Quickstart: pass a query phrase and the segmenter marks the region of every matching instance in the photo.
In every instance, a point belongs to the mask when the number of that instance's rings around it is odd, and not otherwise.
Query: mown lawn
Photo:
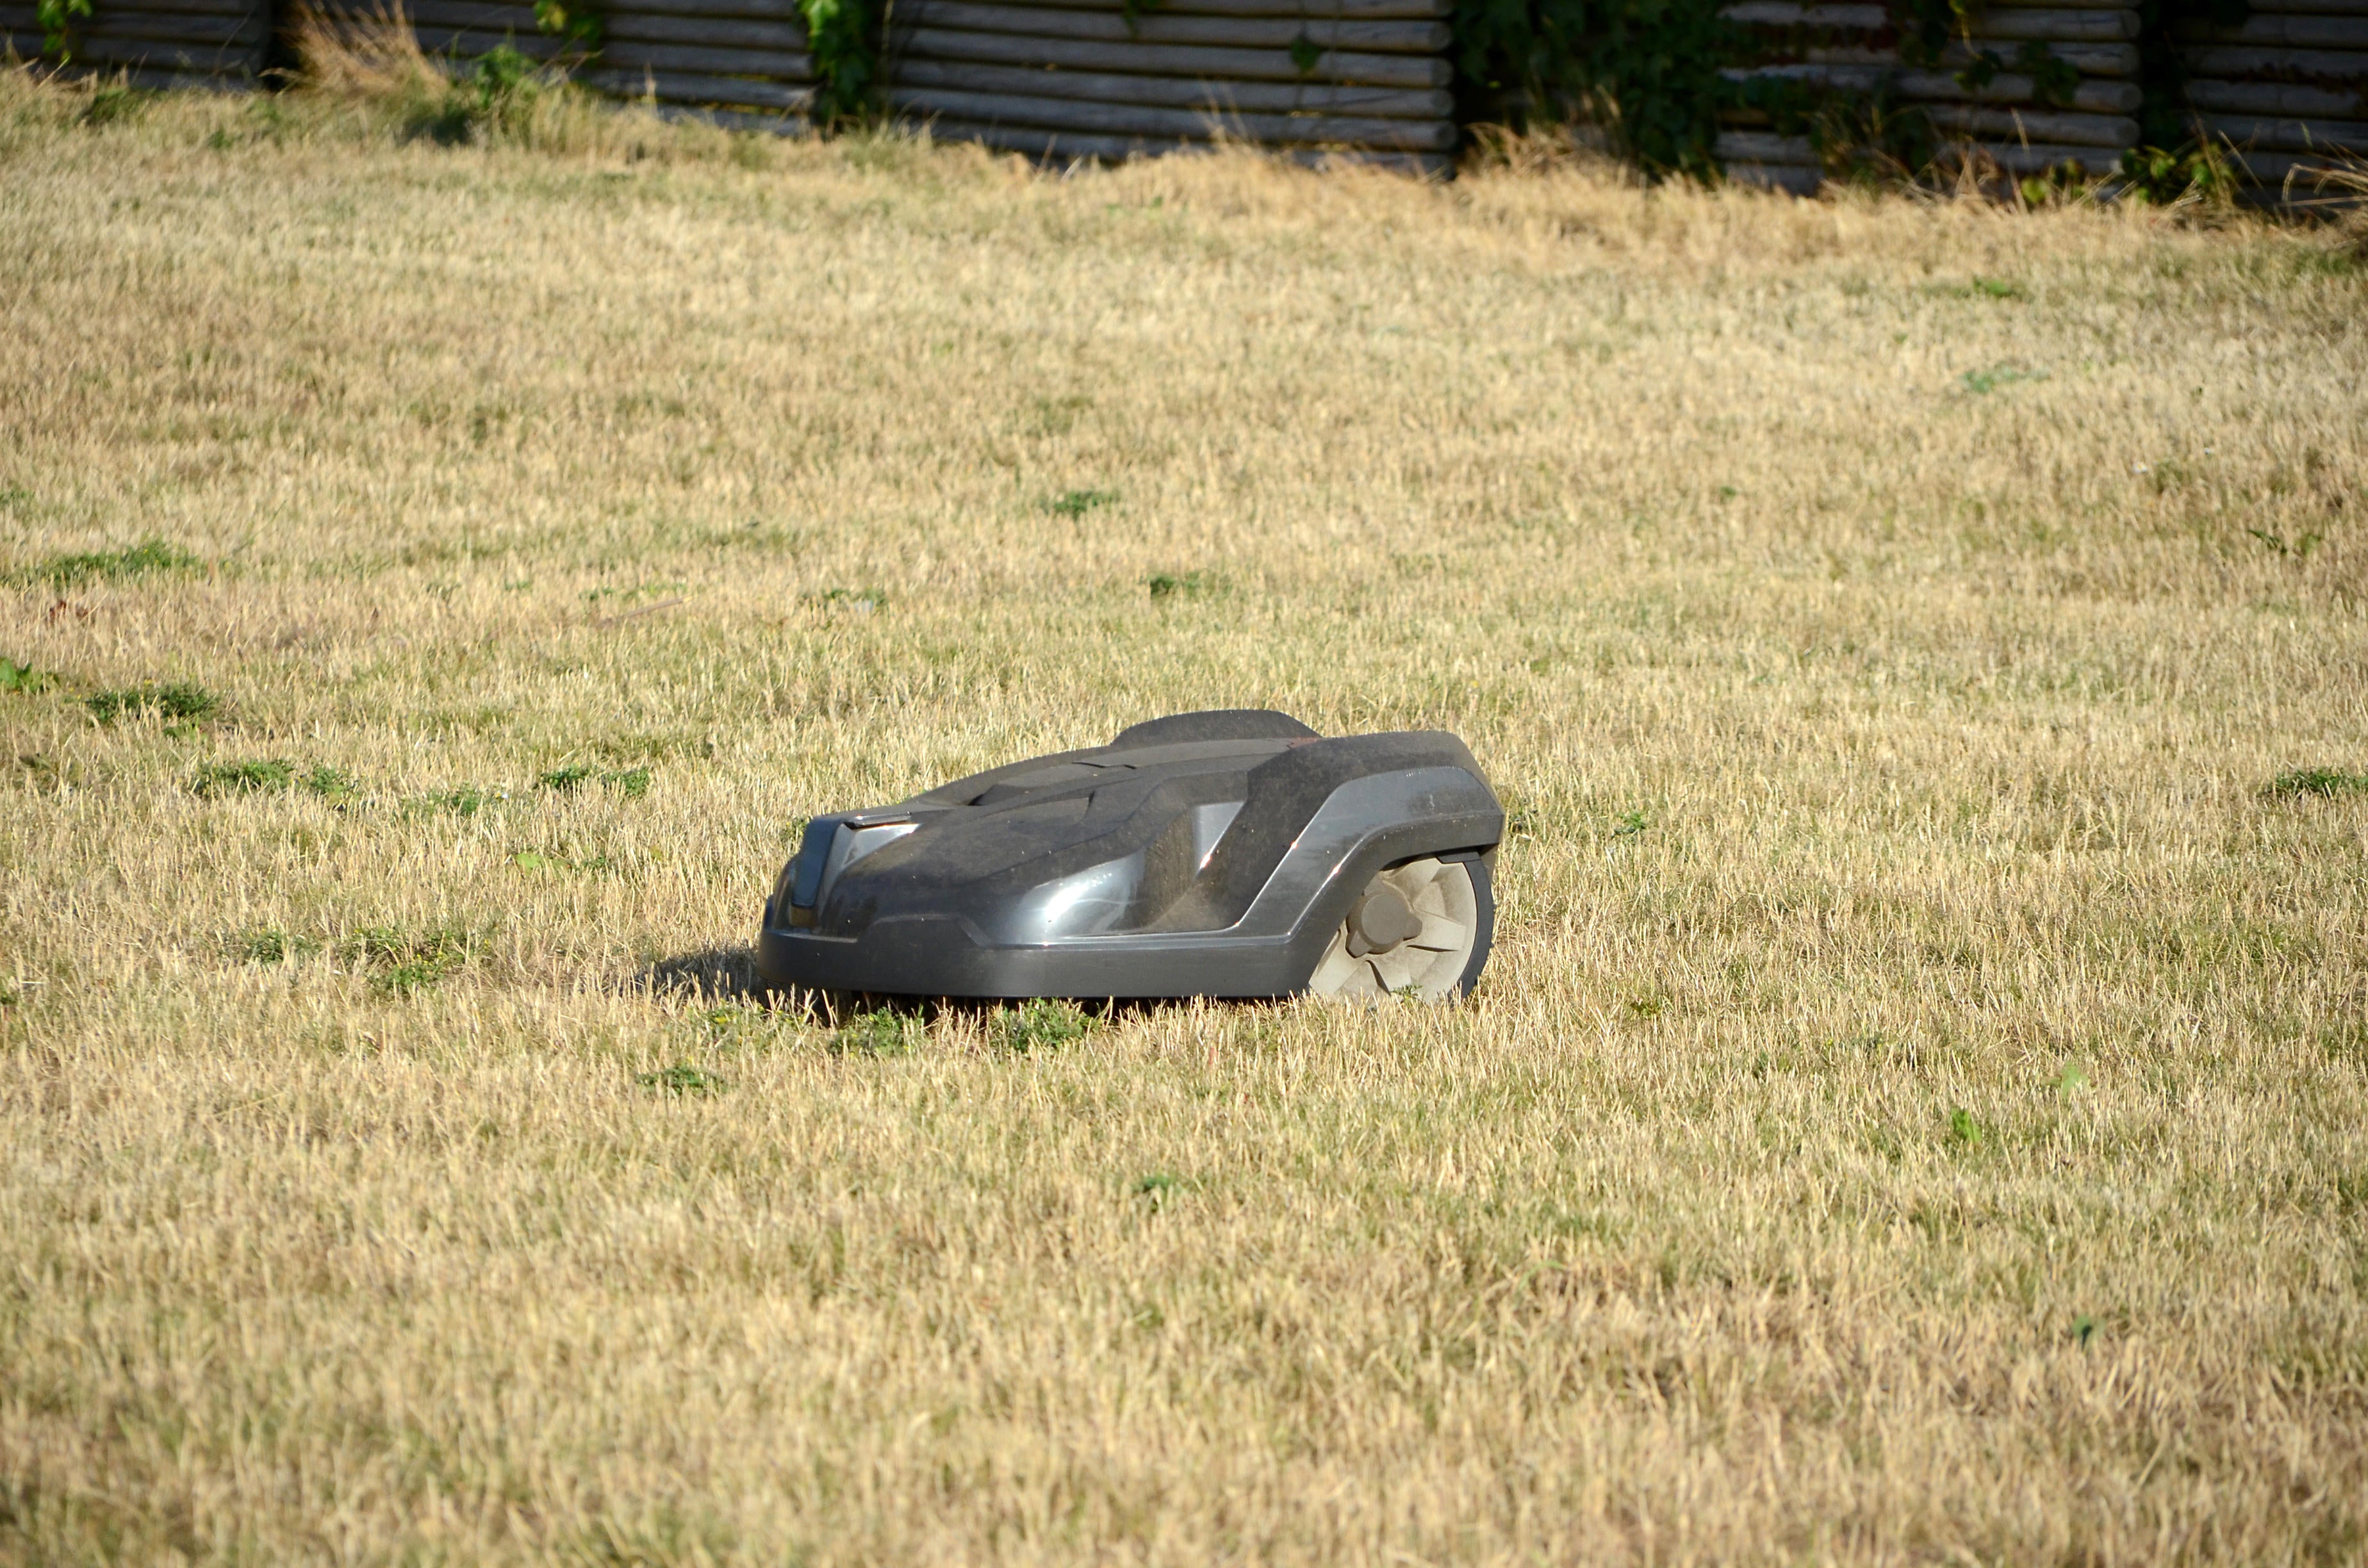
[[[1634,190],[1599,168],[1477,169],[1445,187],[1214,157],[1061,176],[890,136],[780,145],[586,110],[447,147],[335,96],[92,102],[0,74],[0,1558],[16,1561],[2343,1562],[2368,1546],[2368,270],[2343,233],[2172,214]],[[826,1021],[740,994],[759,908],[799,822],[1185,708],[1275,705],[1326,731],[1445,726],[1472,744],[1512,812],[1494,964],[1463,1007],[1181,1005],[1059,1028],[972,1014]]]

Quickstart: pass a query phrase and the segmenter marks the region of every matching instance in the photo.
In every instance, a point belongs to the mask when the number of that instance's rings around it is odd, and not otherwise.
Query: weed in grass
[[[1066,1001],[1035,998],[1016,1008],[998,1008],[988,1016],[988,1038],[1005,1049],[1019,1052],[1056,1049],[1075,1043],[1098,1030],[1101,1021]]]
[[[159,539],[152,538],[130,548],[115,551],[76,553],[55,556],[31,573],[19,576],[47,582],[61,590],[99,581],[121,581],[154,574],[193,569],[202,564],[197,558]]]
[[[574,793],[595,777],[595,770],[587,765],[573,764],[543,773],[538,779],[537,787],[541,790],[563,793]]]
[[[2306,561],[2324,539],[2323,532],[2312,531],[2301,533],[2291,544],[2282,533],[2248,527],[2246,531],[2273,553],[2282,557],[2290,556],[2298,561]]]
[[[1622,814],[1617,820],[1611,836],[1616,841],[1640,839],[1652,826],[1643,811],[1632,811]]]
[[[214,714],[221,709],[221,699],[202,687],[186,682],[168,685],[103,690],[85,699],[85,705],[101,724],[112,724],[120,719],[152,711],[170,720],[199,721]]]
[[[13,984],[0,981],[0,1007],[13,1007],[18,1006],[20,999],[19,993]]]
[[[647,767],[609,771],[596,771],[590,765],[572,764],[543,773],[538,779],[537,788],[557,793],[575,793],[595,780],[629,799],[641,799],[648,793],[652,778],[651,771]]]
[[[487,808],[507,801],[510,792],[504,787],[482,788],[472,785],[462,785],[420,798],[411,803],[410,809],[416,812],[448,812],[464,817],[472,817]]]
[[[1135,1178],[1132,1188],[1133,1195],[1144,1199],[1151,1211],[1156,1213],[1162,1211],[1179,1192],[1192,1185],[1185,1179],[1166,1172],[1154,1172]]]
[[[1074,489],[1045,502],[1045,509],[1053,515],[1068,518],[1079,518],[1095,509],[1115,504],[1121,497],[1117,492],[1087,489]]]
[[[2330,767],[2313,767],[2290,770],[2278,776],[2270,787],[2271,793],[2294,795],[2316,795],[2331,798],[2341,794],[2368,791],[2368,772],[2352,772]]]
[[[316,954],[322,946],[316,938],[274,927],[261,927],[236,934],[228,942],[233,954],[243,961],[257,964],[285,964]]]
[[[302,776],[301,783],[308,792],[334,805],[344,805],[359,798],[360,791],[359,782],[352,776],[327,765],[317,765]]]
[[[1153,599],[1183,598],[1198,598],[1214,590],[1215,582],[1212,576],[1199,571],[1189,571],[1181,574],[1156,573],[1144,579],[1148,594]]]
[[[719,1075],[688,1063],[677,1063],[664,1069],[636,1074],[636,1081],[642,1087],[676,1096],[702,1096],[719,1094],[728,1087],[728,1082]]]
[[[433,986],[466,964],[483,944],[472,934],[456,927],[436,927],[414,934],[399,926],[368,927],[351,934],[338,945],[338,956],[349,963],[374,971],[372,983],[378,990],[396,994],[406,994]]]
[[[12,511],[27,506],[36,499],[32,490],[11,484],[0,487],[0,508]]]
[[[538,105],[546,94],[564,86],[545,75],[536,62],[507,44],[499,44],[479,56],[463,77],[416,105],[408,120],[409,134],[448,146],[523,135],[530,130]]]
[[[831,1043],[834,1051],[875,1056],[905,1055],[915,1050],[926,1032],[918,1017],[886,1007],[854,1015],[834,1031]]]
[[[877,587],[855,589],[834,586],[808,596],[811,601],[824,607],[835,607],[860,614],[867,614],[886,608],[889,601],[886,590]]]
[[[288,790],[294,780],[294,771],[289,763],[272,759],[251,759],[232,762],[201,765],[190,781],[190,790],[201,797],[211,798]]]
[[[54,682],[54,677],[0,655],[0,692],[32,694],[47,689]]]
[[[2027,369],[2007,365],[1998,365],[1987,369],[1964,372],[1958,380],[1961,391],[1973,395],[1981,395],[2021,382],[2047,380],[2048,372],[2044,369]]]
[[[2074,1323],[2072,1332],[2076,1343],[2083,1349],[2087,1348],[2097,1331],[2097,1324],[2093,1315],[2083,1313],[2077,1317]]]
[[[99,127],[126,122],[135,118],[154,96],[151,92],[120,82],[102,82],[94,87],[81,117],[85,125]]]
[[[1966,1108],[1960,1107],[1952,1110],[1948,1119],[1949,1133],[1953,1141],[1966,1149],[1979,1149],[1986,1141],[1985,1130]]]
[[[518,869],[532,872],[549,871],[599,872],[611,869],[612,862],[606,855],[585,858],[572,858],[557,854],[529,849],[517,852],[510,857],[510,863]]]
[[[2087,1085],[2089,1079],[2087,1072],[2078,1062],[2066,1063],[2053,1085],[2058,1094],[2067,1096]]]

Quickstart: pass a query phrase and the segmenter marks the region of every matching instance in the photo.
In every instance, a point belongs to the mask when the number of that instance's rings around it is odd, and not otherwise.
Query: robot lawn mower
[[[1415,732],[1326,738],[1279,711],[1225,710],[1177,715],[1129,727],[1106,746],[1035,757],[957,780],[895,805],[813,818],[767,905],[758,949],[758,978],[767,988],[951,998],[1270,997],[1300,993],[1450,999],[1471,990],[1490,954],[1495,910],[1490,877],[1505,814],[1467,747],[1445,732]]]

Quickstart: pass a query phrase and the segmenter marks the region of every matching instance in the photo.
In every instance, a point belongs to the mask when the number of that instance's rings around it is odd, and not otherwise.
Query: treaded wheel
[[[1326,948],[1307,983],[1310,994],[1376,998],[1408,994],[1429,1001],[1446,1001],[1468,994],[1485,967],[1493,943],[1494,902],[1490,875],[1485,861],[1423,858],[1383,869],[1368,884]]]

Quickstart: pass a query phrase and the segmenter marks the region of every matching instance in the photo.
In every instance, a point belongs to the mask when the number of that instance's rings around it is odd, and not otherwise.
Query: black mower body
[[[758,949],[759,981],[768,988],[970,998],[1271,997],[1301,991],[1360,891],[1383,869],[1420,857],[1493,859],[1505,815],[1468,748],[1443,731],[1326,738],[1277,711],[1227,710],[1178,715],[1130,727],[1108,745],[1030,759],[960,779],[897,805],[813,818],[768,904]]]

